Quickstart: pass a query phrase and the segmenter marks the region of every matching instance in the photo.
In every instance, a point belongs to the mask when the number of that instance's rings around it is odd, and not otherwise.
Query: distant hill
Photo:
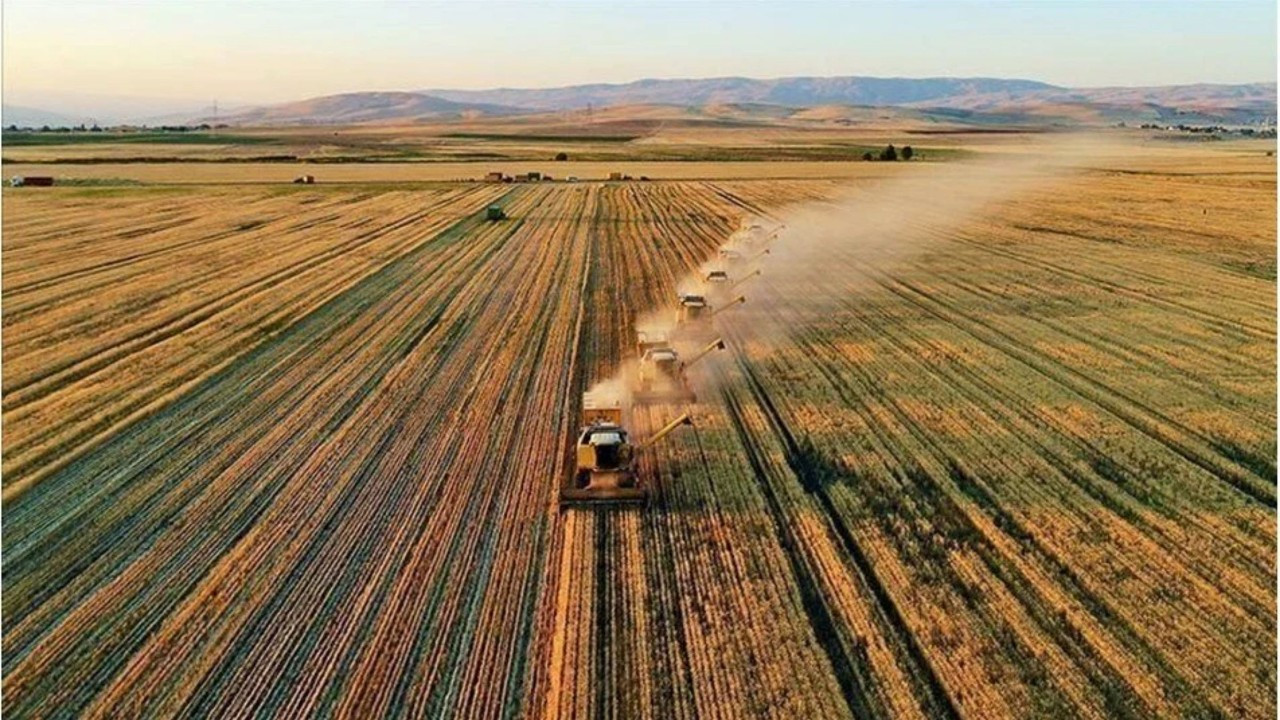
[[[1204,84],[1149,87],[1114,87],[1074,89],[1058,88],[1024,92],[978,93],[910,104],[917,108],[963,110],[986,114],[1017,113],[1032,115],[1073,117],[1079,120],[1112,121],[1118,120],[1164,122],[1215,122],[1232,124],[1257,122],[1268,117],[1274,118],[1277,110],[1277,87],[1275,83],[1253,83],[1236,85]]]
[[[507,115],[526,112],[520,109],[478,102],[457,102],[421,93],[401,92],[357,92],[314,98],[300,101],[249,109],[217,118],[217,122],[235,125],[294,125],[317,124],[350,124],[386,121],[406,122],[466,117],[480,115]],[[203,122],[213,122],[212,118],[202,118]]]
[[[899,105],[944,100],[961,96],[1064,89],[1045,83],[1027,80],[984,78],[879,78],[850,76],[846,77],[797,77],[763,80],[737,77],[723,78],[666,80],[648,79],[622,84],[595,84],[543,89],[445,90],[423,90],[426,94],[459,102],[491,103],[534,110],[559,110],[627,104],[709,105],[762,103],[798,107],[832,104],[864,105]]]
[[[22,127],[39,127],[47,124],[52,127],[67,126],[73,126],[83,123],[92,122],[86,119],[36,108],[8,104],[4,104],[0,109],[0,121],[4,126],[15,125]]]
[[[606,108],[629,108],[653,117],[658,112],[667,121],[787,121],[864,123],[874,107],[926,113],[931,119],[967,124],[1049,124],[1070,125],[1126,122],[1251,124],[1276,115],[1276,83],[1233,85],[1204,84],[1155,87],[1066,88],[1029,80],[985,78],[942,78],[798,77],[767,80],[728,78],[677,80],[644,80],[622,84],[596,84],[543,89],[433,90],[418,92],[355,92],[250,109],[223,115],[216,120],[235,125],[287,125],[425,122],[461,118],[496,117],[593,109],[597,123]]]

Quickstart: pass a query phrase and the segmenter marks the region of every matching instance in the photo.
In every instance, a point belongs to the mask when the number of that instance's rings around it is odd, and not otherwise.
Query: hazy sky
[[[282,101],[345,91],[384,89],[534,87],[659,77],[830,75],[1021,77],[1072,86],[1272,81],[1276,78],[1275,2],[806,2],[480,3],[194,0],[68,2],[64,0],[3,0],[3,83],[7,101],[58,93],[144,96],[152,98],[218,98],[225,103]]]

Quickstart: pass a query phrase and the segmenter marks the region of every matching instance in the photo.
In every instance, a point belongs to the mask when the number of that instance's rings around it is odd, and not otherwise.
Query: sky
[[[218,100],[221,106],[288,101],[347,91],[537,87],[656,78],[738,76],[766,78],[797,75],[976,76],[1028,78],[1071,87],[1276,81],[1276,3],[1237,1],[909,2],[464,2],[268,0],[2,0],[4,102],[46,105],[76,98],[126,97],[178,105]]]

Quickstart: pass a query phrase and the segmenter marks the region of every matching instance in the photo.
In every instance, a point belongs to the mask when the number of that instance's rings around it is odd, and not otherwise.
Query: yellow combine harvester
[[[560,506],[603,504],[619,504],[642,503],[648,498],[648,488],[640,482],[635,469],[637,454],[656,443],[682,425],[692,424],[687,412],[676,418],[646,440],[634,445],[630,443],[628,433],[622,423],[622,406],[620,400],[588,393],[583,398],[583,423],[575,447],[575,468],[573,474],[567,477],[560,491]]]
[[[718,252],[718,256],[722,262],[731,266],[738,266],[755,261],[771,253],[770,249],[766,247],[750,255],[745,255],[741,249],[736,247],[722,247]]]
[[[739,296],[719,307],[714,309],[709,305],[705,296],[692,294],[680,294],[676,317],[676,327],[687,337],[691,335],[702,335],[711,331],[711,318],[735,305],[745,302],[745,296]]]
[[[734,280],[726,274],[724,281],[711,282],[707,283],[707,297],[713,302],[718,304],[729,298],[733,297],[733,292],[739,287],[753,278],[762,274],[762,270],[756,269]]]
[[[687,361],[682,362],[677,351],[670,347],[649,348],[640,359],[636,385],[632,392],[632,400],[638,404],[667,403],[695,403],[698,397],[688,383],[687,370],[711,352],[725,347],[724,342],[718,337]]]

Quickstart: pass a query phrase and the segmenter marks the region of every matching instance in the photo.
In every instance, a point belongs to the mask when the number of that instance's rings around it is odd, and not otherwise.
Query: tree
[[[904,146],[901,152],[901,156],[903,160],[908,161],[912,159],[914,152],[911,146]]]
[[[862,156],[862,161],[872,161],[873,157],[871,152],[865,152]]]
[[[895,161],[899,158],[896,150],[892,144],[890,144],[879,154],[879,159],[883,161]]]
[[[567,153],[563,152],[558,152],[555,157],[555,161],[567,161],[568,157]]]

